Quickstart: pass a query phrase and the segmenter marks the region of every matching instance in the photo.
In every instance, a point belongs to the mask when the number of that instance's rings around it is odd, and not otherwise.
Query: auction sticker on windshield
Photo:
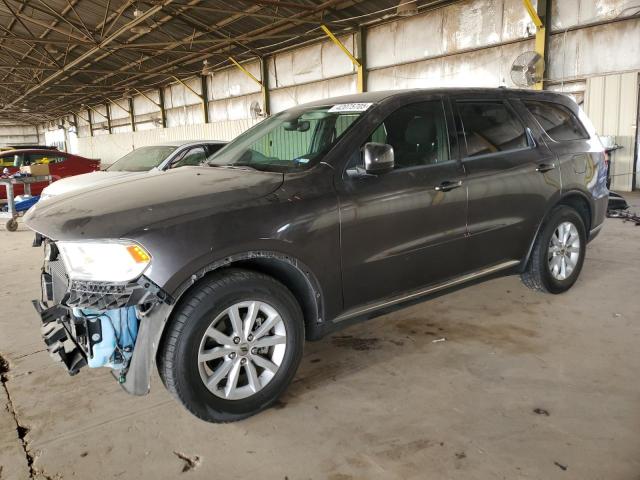
[[[336,104],[327,111],[331,113],[340,112],[361,112],[365,111],[372,106],[372,103],[349,103],[345,104]]]

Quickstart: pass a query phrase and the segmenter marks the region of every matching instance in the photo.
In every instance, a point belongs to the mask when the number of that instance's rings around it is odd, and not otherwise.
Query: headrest
[[[405,139],[407,143],[415,145],[427,145],[433,143],[434,139],[435,139],[434,130],[435,125],[432,119],[424,117],[416,117],[409,121],[405,134]]]

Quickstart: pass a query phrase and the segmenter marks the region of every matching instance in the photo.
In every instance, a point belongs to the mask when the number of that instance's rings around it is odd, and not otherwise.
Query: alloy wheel
[[[580,248],[581,250],[580,237],[577,228],[573,223],[566,221],[559,224],[556,228],[550,239],[548,250],[548,259],[549,271],[554,278],[561,281],[567,279],[575,269],[580,257]]]
[[[215,395],[227,400],[237,400],[249,397],[263,389],[274,377],[281,365],[286,351],[286,330],[285,325],[278,311],[270,305],[262,301],[249,300],[232,305],[216,316],[205,332],[199,347],[198,366],[201,378],[207,388]]]

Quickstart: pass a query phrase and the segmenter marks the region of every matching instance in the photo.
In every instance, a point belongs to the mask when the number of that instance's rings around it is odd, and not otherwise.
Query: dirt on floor
[[[158,378],[154,378],[151,395],[137,398],[125,395],[106,369],[84,370],[73,378],[50,359],[40,338],[38,318],[29,301],[39,295],[39,274],[42,252],[31,247],[32,234],[22,225],[16,234],[0,230],[0,379],[0,479],[198,479],[202,478],[267,479],[568,479],[639,480],[640,472],[640,227],[610,218],[599,238],[590,244],[581,278],[570,292],[557,296],[530,292],[514,277],[492,280],[343,330],[330,337],[307,345],[303,363],[291,387],[274,408],[243,422],[224,425],[207,424],[191,416],[165,392]],[[626,196],[640,213],[640,195]]]

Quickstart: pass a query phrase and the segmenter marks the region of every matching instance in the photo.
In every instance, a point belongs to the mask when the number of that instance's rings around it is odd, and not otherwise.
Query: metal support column
[[[269,85],[268,66],[267,61],[265,57],[261,57],[260,60],[261,73],[262,85],[262,89],[263,111],[266,116],[270,116],[270,102]]]
[[[535,50],[544,61],[544,65],[548,65],[548,54],[546,46],[549,39],[550,29],[546,27],[550,24],[551,8],[551,0],[538,0],[537,8],[535,8],[530,0],[523,0],[523,4],[536,28],[535,45]],[[542,80],[535,84],[534,88],[537,90],[542,90],[544,86],[544,81]],[[541,63],[540,67],[542,71],[540,76],[544,79],[544,69]]]
[[[162,87],[158,89],[159,93],[159,105],[161,116],[161,122],[162,128],[166,128],[167,127],[167,123],[165,105],[164,90]]]
[[[208,84],[207,79],[208,75],[201,75],[201,93],[202,91],[201,97],[203,105],[203,113],[204,123],[209,123],[210,121],[209,117],[208,100]]]
[[[111,115],[111,111],[109,103],[105,103],[106,115],[105,117],[107,122],[107,129],[109,134],[113,133],[112,132]]]
[[[95,136],[94,135],[92,113],[90,109],[88,107],[87,109],[88,118],[88,122],[90,134],[91,137]]]
[[[129,97],[128,99],[129,115],[132,133],[136,131],[134,104],[133,97]]]

